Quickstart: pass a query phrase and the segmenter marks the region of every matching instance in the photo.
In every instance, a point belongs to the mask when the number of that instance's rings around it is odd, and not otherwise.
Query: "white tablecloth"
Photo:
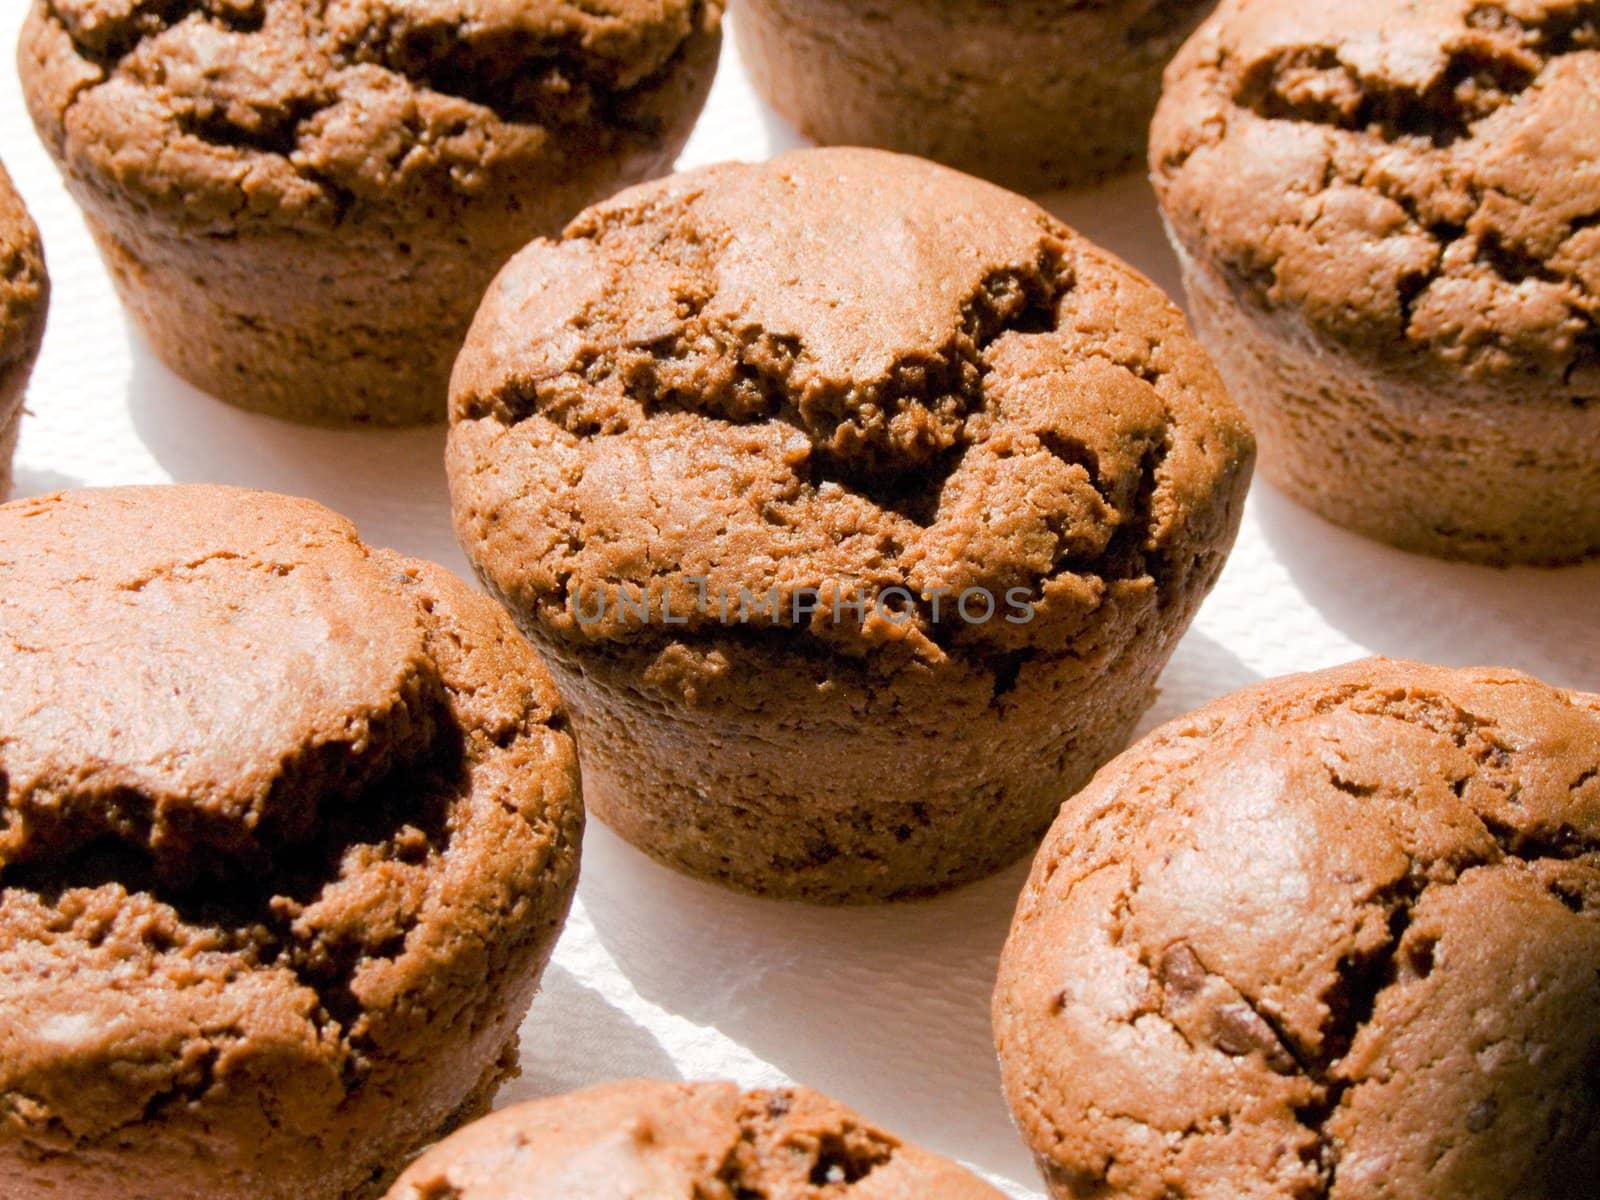
[[[817,911],[734,896],[663,870],[591,823],[578,902],[523,1033],[523,1077],[501,1094],[503,1104],[620,1077],[731,1078],[749,1087],[796,1081],[825,1090],[905,1137],[969,1163],[1018,1198],[1040,1194],[1030,1159],[1013,1132],[1000,1095],[987,1014],[993,970],[1026,865],[942,900],[867,911]],[[17,467],[16,496],[85,485],[183,481],[224,481],[313,497],[356,519],[367,539],[466,570],[450,531],[438,429],[391,434],[306,430],[231,410],[179,382],[131,335],[89,239],[25,115],[7,46],[0,92],[0,154],[40,223],[55,287],[48,336],[30,394]],[[1372,652],[1522,668],[1558,684],[1600,691],[1600,565],[1557,571],[1499,571],[1433,562],[1386,549],[1332,528],[1258,483],[1228,571],[1168,671],[1149,726],[1262,677],[1337,664]],[[1131,261],[1176,295],[1178,283],[1145,180],[1134,175],[1087,194],[1044,200],[1070,223]],[[753,97],[730,41],[712,99],[682,163],[765,158],[800,141]],[[14,39],[26,0],[0,0],[6,37]]]

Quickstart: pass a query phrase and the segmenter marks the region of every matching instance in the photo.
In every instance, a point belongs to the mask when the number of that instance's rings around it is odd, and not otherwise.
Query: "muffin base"
[[[1331,522],[1407,551],[1488,565],[1563,565],[1600,554],[1600,407],[1564,407],[1552,401],[1500,402],[1371,378],[1308,340],[1276,331],[1244,309],[1221,278],[1180,249],[1192,323],[1236,400],[1251,419],[1261,447],[1260,466],[1271,483]]]
[[[241,237],[220,250],[175,232],[115,232],[91,215],[88,222],[126,310],[159,358],[186,382],[234,406],[305,424],[407,426],[442,419],[452,360],[481,288],[438,260],[448,255],[419,254],[408,264],[401,245],[374,242],[353,253],[289,235]],[[394,309],[380,299],[400,288],[416,295],[416,304]]]
[[[667,866],[745,893],[834,906],[929,896],[989,876],[1031,852],[1065,801],[1129,741],[1176,640],[1176,630],[1132,647],[1104,666],[1042,656],[1022,666],[1014,682],[997,697],[994,673],[973,667],[945,679],[911,670],[894,679],[874,679],[859,665],[806,658],[797,652],[724,643],[708,653],[733,662],[728,675],[750,685],[737,700],[687,701],[646,662],[588,655],[580,666],[567,647],[545,641],[540,648],[576,718],[587,811],[636,847]]]
[[[1087,7],[1053,16],[1047,28],[1006,27],[1007,17],[995,7],[966,16],[946,5],[906,2],[872,4],[868,13],[851,0],[741,0],[733,31],[755,86],[769,104],[809,137],[825,145],[875,146],[926,157],[1026,192],[1089,184],[1141,161],[1164,67],[1210,6],[1208,0],[1183,0],[1141,12],[1135,4]]]
[[[590,197],[585,193],[538,225],[492,244],[458,233],[448,245],[426,230],[347,230],[336,239],[288,231],[245,233],[220,244],[187,230],[109,219],[110,202],[86,201],[86,218],[124,306],[162,362],[192,385],[234,406],[299,423],[328,426],[409,426],[443,420],[453,361],[480,300],[500,265],[532,236],[553,232]]]
[[[19,437],[22,413],[19,407],[0,427],[0,503],[9,498],[13,483],[13,461]]]

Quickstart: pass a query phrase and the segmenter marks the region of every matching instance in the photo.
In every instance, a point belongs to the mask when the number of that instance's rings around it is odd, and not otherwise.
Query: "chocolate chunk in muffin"
[[[957,1165],[899,1140],[829,1098],[801,1087],[741,1093],[733,1083],[687,1084],[634,1079],[512,1108],[469,1126],[423,1156],[395,1185],[386,1200],[614,1200],[653,1200],[769,1198],[773,1200],[1000,1200],[1000,1194]]]
[[[719,49],[722,0],[555,0],[486,4],[455,0],[190,0],[178,3],[36,0],[23,31],[19,63],[31,116],[86,215],[130,315],[166,363],[192,383],[232,403],[294,420],[330,424],[405,424],[443,418],[450,365],[485,287],[514,251],[620,187],[669,171],[708,93]]]
[[[1490,563],[1571,561],[1600,551],[1600,165],[1600,7],[1568,0],[1429,0],[1311,6],[1272,0],[1227,0],[1173,64],[1152,138],[1151,161],[1161,202],[1182,259],[1196,327],[1262,438],[1264,467],[1273,482],[1333,521],[1408,549]]]
[[[582,819],[575,748],[556,692],[526,643],[493,604],[438,567],[363,546],[347,521],[310,502],[220,487],[175,487],[66,493],[0,507],[0,785],[0,1174],[8,1200],[273,1200],[337,1200],[376,1194],[418,1147],[486,1108],[499,1082],[516,1068],[517,1032],[574,890]]]
[[[1443,669],[1381,659],[1250,688],[1170,724],[1119,759],[1067,805],[1036,860],[1003,955],[993,1012],[1008,1099],[1056,1198],[1337,1200],[1389,1197],[1582,1200],[1600,1177],[1600,709],[1600,697],[1559,691],[1512,671]]]
[[[0,502],[10,493],[12,466],[22,415],[24,394],[42,342],[48,306],[49,281],[38,231],[3,166],[0,166]]]
[[[1236,530],[1254,450],[1249,434],[1177,311],[1152,285],[1021,197],[924,161],[868,150],[809,150],[764,164],[711,167],[622,194],[517,257],[489,293],[456,370],[448,460],[458,537],[480,573],[546,655],[578,719],[591,809],[639,847],[685,870],[747,890],[828,902],[923,894],[983,876],[1028,852],[1069,793],[1124,744],[1176,642],[1220,571]]]
[[[1142,158],[1164,67],[1212,4],[1210,0],[768,0],[737,0],[734,32],[756,89],[785,117],[823,144],[874,146],[924,156],[1025,191],[1088,184]]]

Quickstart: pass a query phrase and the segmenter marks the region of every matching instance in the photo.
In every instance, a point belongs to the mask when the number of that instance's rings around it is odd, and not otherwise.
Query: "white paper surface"
[[[902,1136],[971,1164],[1016,1197],[1038,1197],[1038,1181],[1000,1097],[987,1013],[994,968],[1026,865],[941,900],[872,910],[827,911],[741,898],[661,869],[591,822],[578,901],[523,1034],[523,1077],[501,1094],[503,1104],[621,1077],[730,1078],[748,1087],[796,1081],[827,1091]],[[42,228],[55,289],[46,344],[31,388],[16,471],[16,497],[83,485],[192,481],[230,482],[312,497],[356,519],[366,539],[467,571],[451,533],[441,460],[444,432],[346,433],[306,430],[229,409],[179,382],[131,335],[82,223],[29,125],[9,59],[27,0],[0,0],[7,47],[0,85],[0,154]],[[1258,482],[1231,565],[1167,673],[1146,728],[1259,678],[1331,665],[1376,652],[1455,664],[1513,665],[1561,685],[1600,691],[1600,564],[1558,571],[1504,571],[1432,562],[1369,543],[1326,525]],[[1164,243],[1146,180],[1134,175],[1087,194],[1045,199],[1061,216],[1177,293],[1176,265]],[[801,141],[753,97],[729,40],[714,94],[682,164],[768,157]]]

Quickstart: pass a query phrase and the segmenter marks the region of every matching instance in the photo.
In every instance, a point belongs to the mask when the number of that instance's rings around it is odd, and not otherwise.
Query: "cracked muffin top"
[[[1178,312],[1151,284],[1023,198],[928,162],[873,150],[807,150],[759,165],[723,164],[630,190],[578,217],[559,240],[539,240],[510,263],[487,296],[454,374],[449,459],[458,534],[489,583],[543,634],[576,642],[643,643],[737,624],[740,595],[782,597],[779,622],[860,654],[893,642],[933,656],[959,641],[984,646],[1069,645],[1126,603],[1168,596],[1221,563],[1254,452],[1248,432]],[[956,599],[981,589],[998,603],[1014,590],[1035,615],[1027,622],[957,620]],[[613,603],[599,619],[580,619],[620,593],[650,601],[648,621]],[[819,613],[789,602],[806,588],[823,596]],[[848,603],[863,596],[902,606],[857,612]]]
[[[1000,1200],[1000,1194],[961,1168],[882,1132],[833,1100],[802,1088],[742,1093],[729,1083],[687,1084],[638,1080],[607,1085],[506,1110],[464,1129],[419,1160],[393,1187],[387,1200],[524,1200],[557,1195],[569,1200],[684,1200],[729,1200],[757,1196],[773,1200]]]
[[[1169,725],[1109,767],[1065,809],[1036,860],[1003,958],[994,1011],[1008,1097],[1058,1196],[1261,1198],[1459,1197],[1468,1200],[1587,1197],[1600,1170],[1600,788],[1600,697],[1560,692],[1516,673],[1376,660],[1249,689]]]
[[[2,389],[14,368],[33,361],[42,337],[50,287],[38,231],[4,168],[0,165],[0,425],[13,415],[3,407],[9,398]]]
[[[69,163],[174,220],[203,226],[224,223],[323,227],[341,222],[353,210],[406,208],[413,220],[448,224],[463,198],[487,194],[527,176],[561,178],[567,162],[623,154],[655,137],[678,102],[673,68],[682,58],[715,49],[723,0],[139,0],[36,0],[21,41],[21,62],[29,108],[42,135]]]
[[[1166,92],[1152,132],[1151,160],[1162,205],[1177,240],[1255,310],[1301,323],[1360,363],[1427,377],[1443,372],[1479,397],[1587,405],[1600,398],[1600,19],[1600,4],[1579,0],[1365,0],[1313,5],[1268,0],[1227,0],[1168,69]]]
[[[433,1112],[428,1078],[430,1046],[495,1025],[553,941],[574,885],[581,818],[575,750],[558,697],[532,652],[497,607],[439,568],[363,546],[347,521],[310,502],[226,488],[178,487],[64,493],[0,509],[0,982],[0,1163],[88,1158],[147,1139],[163,1123],[195,1122],[211,1145],[228,1130],[241,1135],[222,1155],[277,1155],[272,1171],[327,1173],[318,1156],[342,1154],[340,1129],[388,1138],[385,1095],[409,1089],[417,1112]],[[304,1162],[283,1150],[283,1138],[301,1138]]]

